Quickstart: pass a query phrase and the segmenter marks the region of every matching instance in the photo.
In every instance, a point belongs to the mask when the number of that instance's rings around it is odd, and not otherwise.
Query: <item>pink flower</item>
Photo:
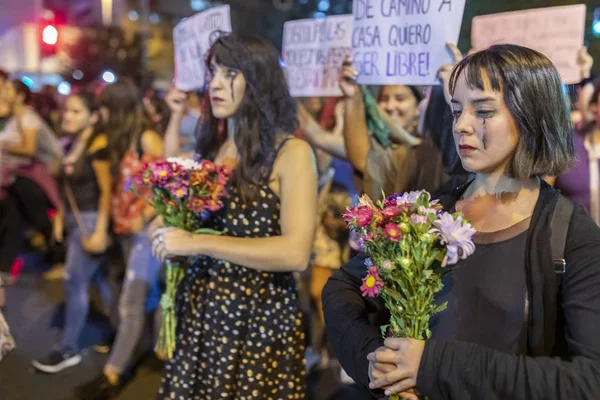
[[[392,266],[391,262],[388,260],[387,260],[383,262],[382,266],[386,269],[390,269]]]
[[[204,170],[210,173],[216,171],[217,167],[216,166],[214,163],[208,160],[202,160],[201,167],[202,165],[202,170]]]
[[[402,233],[400,228],[397,224],[391,223],[389,223],[385,225],[385,236],[393,242],[398,242],[401,237],[402,237]]]
[[[396,207],[397,205],[397,199],[398,195],[396,194],[389,196],[384,200],[384,207]]]
[[[411,215],[410,220],[414,223],[427,223],[427,218],[426,216],[416,215]]]
[[[344,220],[346,224],[348,224],[353,221],[353,220],[357,215],[357,209],[355,208],[347,208],[346,212],[344,214]]]
[[[380,280],[378,272],[377,267],[370,267],[367,276],[361,281],[363,282],[360,288],[363,297],[374,297],[378,294],[380,290],[385,284]]]
[[[401,211],[398,207],[392,206],[383,209],[381,213],[385,220],[386,219],[392,219],[399,215]]]
[[[357,215],[356,222],[359,227],[365,227],[369,225],[372,221],[373,215],[373,210],[370,208],[366,206],[359,206],[357,210]]]
[[[178,198],[182,198],[186,196],[188,193],[188,187],[182,185],[176,184],[172,185],[170,185],[169,189],[174,196]]]
[[[220,168],[219,173],[220,175],[224,175],[225,178],[229,178],[232,174],[232,171],[230,167],[226,165],[222,165]]]

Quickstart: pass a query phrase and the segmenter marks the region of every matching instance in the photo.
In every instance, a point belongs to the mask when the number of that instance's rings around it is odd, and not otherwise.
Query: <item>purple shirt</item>
[[[589,160],[588,153],[584,144],[585,134],[576,132],[573,135],[575,152],[577,160],[571,169],[556,179],[555,186],[557,189],[561,190],[562,194],[574,203],[582,205],[589,214],[590,206],[590,185]]]

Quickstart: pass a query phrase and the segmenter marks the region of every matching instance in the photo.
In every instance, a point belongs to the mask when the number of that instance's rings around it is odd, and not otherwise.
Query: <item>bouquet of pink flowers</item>
[[[147,164],[141,172],[133,179],[130,189],[142,195],[154,208],[157,216],[162,216],[165,225],[179,228],[193,233],[218,234],[224,233],[205,227],[205,223],[212,212],[218,211],[222,206],[221,200],[226,193],[225,186],[231,175],[231,170],[226,166],[217,166],[212,162],[204,159],[199,162],[189,159],[172,158]],[[176,260],[166,260],[166,290],[162,297],[160,302],[163,315],[163,322],[156,347],[157,351],[166,352],[170,358],[175,346],[175,324],[174,302],[178,286],[183,277],[183,264]],[[143,188],[147,190],[138,190]]]
[[[347,225],[359,235],[363,251],[369,256],[367,260],[368,272],[361,287],[362,295],[371,297],[380,296],[391,315],[390,324],[382,327],[382,333],[385,337],[389,333],[395,337],[421,339],[430,338],[429,321],[431,316],[444,310],[448,304],[435,305],[433,296],[442,289],[442,274],[446,267],[466,258],[474,252],[475,246],[472,240],[475,231],[460,213],[451,214],[443,211],[437,200],[432,201],[429,193],[424,190],[401,194],[395,194],[375,203],[366,195],[361,197],[357,206],[347,210],[344,217]]]

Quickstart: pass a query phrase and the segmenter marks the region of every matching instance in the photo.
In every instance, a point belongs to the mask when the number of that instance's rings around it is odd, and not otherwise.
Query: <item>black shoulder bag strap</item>
[[[555,273],[557,274],[556,279],[557,295],[559,294],[561,289],[562,279],[567,267],[565,257],[565,248],[569,226],[574,209],[574,205],[565,197],[560,194],[554,211],[551,222],[551,247],[554,269]]]

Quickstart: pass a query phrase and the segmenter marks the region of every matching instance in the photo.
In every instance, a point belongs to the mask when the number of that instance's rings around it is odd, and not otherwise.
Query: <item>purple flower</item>
[[[430,231],[439,235],[441,239],[441,244],[446,246],[447,251],[441,266],[454,264],[458,262],[459,258],[464,259],[474,253],[475,246],[472,241],[472,237],[476,231],[471,225],[467,223],[463,225],[463,219],[460,215],[454,219],[453,215],[445,212],[440,215],[438,220],[434,221],[434,228]]]
[[[414,223],[427,223],[427,218],[426,216],[418,215],[414,214],[416,215],[411,215],[410,220]]]
[[[131,188],[134,182],[134,181],[133,177],[132,179],[129,179],[124,186],[124,191],[129,191]]]
[[[372,266],[372,260],[369,258],[365,259],[365,263],[364,261],[365,266],[369,266],[368,267]]]

